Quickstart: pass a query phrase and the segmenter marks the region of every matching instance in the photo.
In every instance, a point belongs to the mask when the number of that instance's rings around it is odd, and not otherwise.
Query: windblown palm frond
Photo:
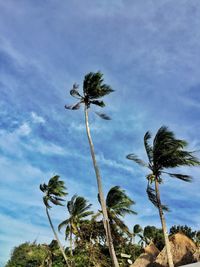
[[[173,173],[163,172],[161,173],[165,173],[169,175],[170,177],[177,178],[184,181],[188,182],[192,182],[192,176],[188,175]]]
[[[103,74],[100,72],[96,72],[98,73],[89,72],[85,77],[83,84],[83,91],[85,96],[88,96],[89,99],[97,99],[109,94],[114,91],[109,85],[105,84],[103,84]]]
[[[158,199],[157,201],[156,193],[155,189],[152,188],[148,182],[148,185],[146,191],[149,199],[153,204],[155,206],[158,208],[159,206]],[[169,208],[165,205],[161,204],[162,209],[166,211],[169,211]]]
[[[111,118],[107,115],[103,113],[95,112],[99,117],[105,120],[111,120]]]
[[[126,158],[133,161],[143,167],[147,167],[147,165],[143,160],[139,159],[136,155],[132,153],[132,154],[127,155]]]
[[[64,201],[63,197],[67,195],[66,191],[66,188],[63,181],[59,180],[59,176],[57,175],[55,176],[54,176],[49,180],[48,184],[44,184],[46,183],[40,185],[40,190],[45,194],[43,198],[43,201],[45,205],[47,208],[51,208],[50,202],[56,205],[63,205],[62,202]]]
[[[149,160],[149,164],[152,164],[153,160],[153,149],[152,145],[149,144],[149,140],[151,139],[151,135],[149,131],[144,135],[144,144],[147,155]]]
[[[100,72],[91,72],[86,75],[85,75],[83,83],[83,95],[80,94],[78,90],[79,85],[75,84],[74,84],[72,89],[70,91],[70,95],[78,99],[78,103],[71,105],[65,105],[66,110],[67,109],[74,110],[78,110],[81,106],[83,103],[89,109],[90,105],[94,105],[98,106],[102,108],[106,106],[105,105],[104,101],[100,100],[99,99],[109,94],[114,91],[109,85],[103,83],[103,74]],[[106,120],[110,120],[110,117],[103,113],[95,112],[101,118]]]

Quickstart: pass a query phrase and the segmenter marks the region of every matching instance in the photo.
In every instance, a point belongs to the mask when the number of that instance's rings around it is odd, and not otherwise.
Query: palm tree
[[[127,192],[118,186],[113,186],[109,191],[106,198],[106,204],[111,227],[112,228],[113,232],[118,229],[127,234],[130,235],[130,231],[121,218],[122,218],[127,214],[137,214],[136,212],[132,210],[131,206],[136,203],[125,193]]]
[[[114,91],[109,85],[103,83],[103,74],[99,72],[95,73],[91,72],[85,76],[83,83],[83,95],[80,94],[78,90],[78,85],[74,84],[72,89],[70,91],[71,96],[75,97],[78,101],[75,105],[69,106],[65,106],[66,109],[76,110],[80,108],[81,104],[85,105],[84,106],[85,122],[87,135],[89,143],[91,155],[93,163],[97,181],[98,190],[100,201],[101,206],[103,214],[103,222],[105,230],[109,251],[112,261],[112,262],[115,267],[119,267],[118,261],[115,253],[110,227],[108,215],[106,207],[106,204],[104,196],[101,177],[99,168],[97,164],[94,148],[90,132],[89,122],[88,115],[88,110],[91,105],[96,105],[102,108],[106,105],[101,99],[103,97],[109,94]],[[102,118],[107,120],[111,119],[107,115],[97,112],[95,113]]]
[[[45,205],[46,209],[46,213],[51,227],[58,244],[64,258],[67,265],[68,266],[69,266],[66,254],[55,230],[52,222],[50,217],[49,210],[51,207],[50,203],[54,203],[52,204],[57,205],[63,206],[62,202],[64,201],[63,197],[67,195],[66,190],[65,192],[66,188],[64,185],[64,182],[60,180],[58,175],[51,177],[50,179],[48,183],[49,184],[40,184],[40,190],[45,194],[43,197],[43,201]]]
[[[133,228],[132,236],[131,243],[135,244],[135,237],[140,234],[143,230],[141,226],[139,224],[135,224]]]
[[[72,235],[80,235],[81,237],[80,227],[81,223],[85,220],[82,220],[88,216],[93,214],[93,211],[88,210],[91,208],[92,204],[88,204],[86,199],[83,197],[79,197],[81,196],[74,195],[71,199],[71,200],[67,202],[67,209],[69,213],[69,218],[60,223],[58,227],[58,228],[60,232],[61,228],[65,227],[65,236],[66,240],[69,236],[70,246],[70,252],[71,256],[73,256],[72,245]]]
[[[132,160],[138,164],[146,167],[150,170],[150,174],[146,176],[148,181],[147,188],[147,193],[150,200],[158,209],[163,231],[167,253],[168,263],[170,267],[174,266],[168,237],[166,223],[163,211],[169,209],[164,205],[162,205],[160,196],[160,192],[159,187],[163,180],[162,178],[163,174],[167,174],[172,177],[180,179],[184,181],[189,182],[192,180],[192,176],[177,173],[173,173],[167,172],[164,170],[184,166],[196,166],[200,164],[198,158],[194,156],[194,153],[186,150],[185,149],[188,143],[184,140],[176,139],[174,133],[164,126],[162,126],[158,131],[153,141],[153,144],[148,143],[151,138],[151,134],[147,132],[144,137],[144,144],[148,159],[148,165],[142,160],[138,158],[135,154],[130,154],[126,157],[131,160]]]

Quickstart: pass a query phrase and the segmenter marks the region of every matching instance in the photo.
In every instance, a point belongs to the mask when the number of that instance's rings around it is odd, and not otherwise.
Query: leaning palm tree
[[[72,89],[70,91],[71,96],[75,97],[78,101],[77,103],[71,106],[65,106],[66,109],[76,110],[80,108],[81,104],[85,105],[84,106],[85,122],[87,135],[88,139],[93,163],[96,176],[99,196],[100,198],[100,202],[103,214],[103,222],[105,230],[108,247],[112,262],[115,267],[119,267],[118,261],[115,253],[110,227],[108,215],[106,207],[106,203],[104,197],[103,189],[102,185],[102,181],[99,168],[97,164],[94,148],[90,132],[89,122],[88,115],[88,110],[92,105],[96,105],[102,108],[106,105],[101,99],[103,97],[109,94],[114,91],[109,85],[103,83],[103,74],[99,72],[95,73],[91,72],[85,76],[83,83],[83,95],[78,90],[78,85],[74,84]],[[95,113],[102,118],[107,120],[111,119],[107,115],[97,112]]]
[[[52,204],[57,205],[63,206],[62,202],[64,201],[63,197],[67,195],[66,190],[65,192],[66,187],[64,186],[64,182],[60,180],[58,175],[51,177],[50,179],[48,183],[49,184],[40,184],[40,190],[44,193],[43,200],[44,204],[46,208],[46,213],[51,227],[58,244],[64,258],[67,265],[68,266],[69,266],[67,257],[64,250],[62,245],[55,230],[52,222],[50,217],[49,210],[51,207],[50,203],[54,203]]]
[[[168,263],[170,267],[174,266],[168,237],[166,223],[163,211],[169,210],[166,206],[161,203],[160,192],[159,186],[163,181],[163,175],[167,174],[172,177],[180,179],[184,181],[189,182],[192,180],[192,176],[178,173],[165,172],[167,171],[165,170],[182,166],[196,166],[200,164],[199,159],[195,157],[193,152],[185,150],[187,143],[185,140],[176,139],[175,134],[166,127],[162,126],[158,131],[154,139],[152,144],[148,141],[151,139],[151,135],[148,131],[144,137],[144,144],[148,159],[148,164],[142,160],[138,158],[135,154],[130,154],[126,157],[129,159],[144,167],[146,167],[150,170],[150,174],[146,176],[148,181],[147,188],[147,193],[150,200],[158,209],[163,231],[167,253]]]
[[[88,204],[87,200],[83,197],[82,197],[75,195],[71,198],[71,200],[67,202],[67,209],[70,216],[69,217],[69,218],[60,223],[58,227],[59,231],[64,227],[65,227],[65,237],[67,240],[69,236],[70,248],[70,252],[71,256],[73,256],[72,243],[72,235],[79,235],[81,238],[80,226],[83,222],[86,217],[93,214],[93,211],[88,210],[91,208],[92,204]]]
[[[106,198],[106,204],[111,227],[112,230],[114,231],[118,229],[127,234],[130,235],[130,232],[128,228],[122,219],[125,215],[130,214],[137,214],[131,207],[131,206],[136,203],[126,194],[125,190],[124,190],[118,186],[113,186],[109,191]]]

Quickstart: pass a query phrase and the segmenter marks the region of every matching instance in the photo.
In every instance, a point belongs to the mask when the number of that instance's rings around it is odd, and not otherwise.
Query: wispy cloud
[[[31,112],[31,116],[34,123],[38,123],[43,124],[46,122],[45,119],[41,116],[37,115],[37,113],[33,112]]]

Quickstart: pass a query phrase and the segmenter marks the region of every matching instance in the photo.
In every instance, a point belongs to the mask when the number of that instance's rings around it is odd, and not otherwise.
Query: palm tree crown
[[[79,233],[79,228],[82,221],[83,223],[83,219],[87,217],[88,216],[93,214],[93,212],[89,210],[91,208],[92,204],[88,204],[88,202],[85,198],[80,196],[74,195],[71,199],[71,200],[67,202],[67,209],[69,213],[69,218],[60,223],[58,227],[59,231],[60,231],[62,227],[66,227],[65,233],[66,235],[66,239],[67,239],[70,233],[71,230],[72,232],[72,233],[76,235]]]
[[[148,159],[148,164],[142,160],[138,158],[135,154],[128,154],[127,158],[134,161],[140,165],[149,168],[151,172],[147,177],[148,181],[147,192],[149,198],[155,206],[158,206],[157,199],[155,194],[155,190],[150,186],[156,179],[160,184],[162,181],[161,174],[167,174],[171,177],[177,178],[187,182],[190,182],[193,178],[189,175],[177,173],[166,172],[165,170],[177,167],[184,166],[195,166],[200,165],[200,162],[197,157],[194,156],[194,152],[188,151],[184,149],[187,147],[187,142],[184,140],[176,139],[175,134],[163,125],[158,131],[151,145],[149,141],[151,139],[151,135],[149,131],[144,136],[144,144]],[[167,210],[166,205],[161,207]]]
[[[112,228],[118,227],[118,228],[127,233],[129,233],[128,227],[125,224],[121,218],[122,217],[123,217],[127,214],[137,214],[136,212],[132,210],[131,206],[136,203],[125,193],[127,192],[118,186],[113,186],[109,191],[106,198],[106,204],[108,212],[108,216],[111,223]]]
[[[58,175],[51,177],[48,183],[49,184],[40,184],[40,190],[45,194],[43,198],[43,201],[45,205],[48,209],[51,208],[50,202],[56,205],[64,205],[61,203],[65,200],[61,197],[63,197],[67,195],[66,188],[63,181],[59,180],[59,176]]]
[[[105,105],[104,101],[100,100],[103,97],[109,94],[114,91],[109,85],[103,83],[103,75],[100,71],[95,73],[91,72],[86,75],[85,75],[83,83],[83,95],[79,93],[78,88],[79,86],[76,84],[74,84],[72,89],[70,91],[71,96],[79,100],[76,104],[69,106],[66,105],[65,108],[68,109],[76,110],[80,108],[81,104],[85,104],[87,108],[90,108],[91,103],[100,107],[104,107]],[[110,119],[107,115],[97,112],[95,113],[104,119]]]

